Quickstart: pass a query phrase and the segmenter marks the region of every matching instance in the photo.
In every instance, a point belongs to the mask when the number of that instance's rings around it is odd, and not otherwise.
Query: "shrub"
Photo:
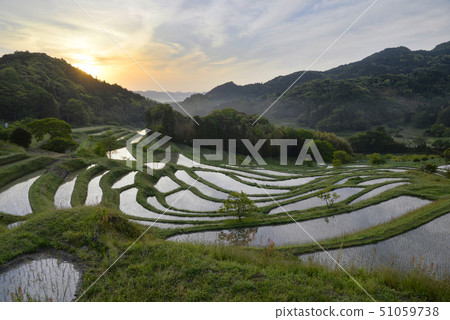
[[[96,156],[96,154],[89,150],[85,148],[80,148],[76,153],[75,155],[78,157],[85,158],[95,158]]]
[[[342,165],[342,161],[338,159],[334,159],[332,162],[333,167],[341,167]]]
[[[25,148],[28,148],[31,143],[32,139],[32,134],[28,131],[21,127],[18,127],[12,131],[10,138],[10,141],[15,144]]]
[[[334,160],[338,160],[342,163],[341,164],[349,163],[353,161],[354,160],[353,157],[346,152],[341,150],[340,150],[333,152],[333,162]]]
[[[366,156],[368,157],[367,158],[372,165],[380,165],[386,163],[385,159],[378,153],[374,153]]]
[[[44,149],[50,151],[61,153],[63,153],[70,149],[75,149],[78,145],[73,139],[69,138],[59,137],[57,137],[50,140],[41,147]]]
[[[421,169],[422,171],[429,174],[432,174],[437,172],[437,166],[434,164],[426,164],[421,167]]]

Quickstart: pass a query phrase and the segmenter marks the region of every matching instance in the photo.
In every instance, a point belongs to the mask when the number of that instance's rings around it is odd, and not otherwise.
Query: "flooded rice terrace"
[[[230,244],[244,244],[254,247],[263,247],[273,242],[275,246],[282,246],[309,243],[313,242],[312,238],[319,241],[349,234],[369,228],[373,226],[387,222],[408,212],[417,209],[432,202],[429,201],[407,196],[403,196],[348,213],[338,215],[327,218],[314,219],[296,223],[296,222],[280,225],[258,227],[217,231],[211,231],[199,232],[177,235],[168,239],[168,240],[180,242]]]
[[[450,261],[448,255],[450,251],[450,237],[447,226],[450,225],[450,214],[446,214],[416,229],[386,240],[374,244],[328,251],[328,254],[323,251],[299,256],[304,261],[317,262],[332,267],[336,267],[336,263],[327,255],[329,254],[340,264],[345,268],[364,268],[370,270],[386,267],[393,268],[404,271],[418,271],[423,272],[440,277],[445,277],[450,272]]]
[[[40,176],[43,173],[41,172],[30,174],[18,179],[1,189],[0,196],[0,211],[6,213],[18,216],[23,216],[32,213],[32,210],[29,199],[29,191],[32,185]]]

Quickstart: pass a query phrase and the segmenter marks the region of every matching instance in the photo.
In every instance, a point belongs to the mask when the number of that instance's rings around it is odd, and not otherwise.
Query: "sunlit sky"
[[[77,0],[111,35],[119,43],[168,91],[207,91],[220,84],[230,81],[241,84],[267,81],[279,75],[287,74],[307,68],[373,1],[339,0],[254,0],[209,1],[205,0],[101,0],[97,1]],[[110,83],[117,83],[131,90],[161,90],[72,0],[0,0],[0,55],[16,51],[45,52],[51,56],[61,58],[91,74]],[[450,0],[379,0],[355,26],[348,31],[314,66],[313,70],[324,70],[346,63],[356,61],[387,47],[405,46],[411,49],[431,49],[437,44],[450,40]]]

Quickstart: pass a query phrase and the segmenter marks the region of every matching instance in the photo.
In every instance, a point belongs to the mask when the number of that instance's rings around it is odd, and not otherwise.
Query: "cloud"
[[[266,81],[281,74],[286,74],[306,68],[319,55],[371,4],[373,0],[281,0],[277,1],[203,0],[131,0],[126,2],[115,0],[100,0],[93,2],[79,0],[89,13],[135,58],[157,79],[169,90],[208,91],[214,86],[227,81],[234,81],[241,84]],[[78,57],[85,56],[90,62],[99,64],[100,78],[134,89],[159,89],[148,78],[72,1],[40,1],[24,0],[8,1],[0,0],[0,53],[18,50],[41,51],[75,63]],[[430,49],[440,42],[448,41],[450,3],[446,0],[410,0],[384,1],[380,0],[312,69],[323,70],[360,59],[382,49],[401,45],[416,49]]]

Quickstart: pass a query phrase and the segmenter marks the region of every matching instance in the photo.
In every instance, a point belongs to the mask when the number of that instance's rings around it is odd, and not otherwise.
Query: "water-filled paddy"
[[[403,181],[406,179],[404,178],[377,178],[379,179],[375,179],[362,182],[357,185],[364,186],[374,185],[376,184],[388,182]]]
[[[328,253],[345,268],[357,267],[370,270],[378,268],[389,267],[404,271],[412,271],[416,270],[423,271],[427,273],[435,274],[439,277],[448,275],[450,270],[450,261],[448,258],[448,252],[450,252],[450,236],[448,232],[448,227],[450,224],[450,214],[447,214],[415,229],[392,238],[373,244],[336,250],[329,250]],[[335,267],[335,263],[324,251],[299,256],[302,260],[320,263],[331,267]]]
[[[34,173],[16,180],[2,189],[3,190],[0,194],[0,211],[6,213],[19,216],[23,216],[29,214],[33,212],[30,203],[28,194],[31,186],[40,176],[40,173]]]
[[[136,160],[126,147],[125,147],[123,148],[122,148],[111,151],[111,154],[108,154],[108,158],[115,160],[130,160],[134,161]]]
[[[203,171],[195,171],[196,174],[201,178],[223,189],[233,191],[239,192],[243,191],[247,194],[265,194],[264,190],[258,187],[248,185],[240,182],[224,174],[219,172]],[[277,194],[281,193],[286,192],[286,190],[278,189],[265,189],[270,194]]]
[[[239,239],[247,244],[254,247],[264,246],[272,242],[277,246],[301,244],[313,242],[312,238],[303,230],[306,230],[316,241],[320,241],[341,236],[363,230],[379,224],[387,222],[406,213],[426,205],[430,203],[430,201],[407,196],[402,196],[378,204],[348,213],[330,217],[327,219],[322,218],[300,222],[301,227],[295,222],[282,225],[268,226],[226,230],[218,231],[209,231],[178,235],[170,238],[168,240],[181,242],[234,244]]]
[[[162,176],[155,185],[154,187],[159,191],[163,193],[166,193],[174,190],[179,188],[180,186],[174,181],[169,177],[165,176]]]
[[[134,171],[127,174],[120,179],[112,185],[112,189],[120,189],[120,188],[134,184],[136,173],[137,175],[137,171]]]
[[[304,210],[312,208],[321,206],[325,206],[326,204],[325,200],[321,200],[318,196],[310,198],[281,206],[284,208],[279,207],[272,209],[268,214],[274,214],[281,213],[285,211],[290,212],[288,211]],[[363,190],[363,188],[340,188],[333,191],[340,197],[335,201],[338,202],[343,201],[349,197],[354,195]],[[279,201],[279,203],[281,202],[282,200]]]
[[[202,193],[207,196],[218,199],[227,199],[229,195],[230,194],[215,189],[197,180],[197,181],[190,176],[189,176],[187,172],[182,170],[178,170],[175,174],[176,177],[187,184],[196,188]]]
[[[130,216],[144,218],[153,219],[181,221],[213,221],[229,219],[234,217],[191,217],[187,216],[183,217],[166,214],[157,213],[149,210],[145,208],[140,204],[136,200],[138,189],[136,188],[131,188],[131,189],[124,191],[120,194],[120,210],[125,214]]]
[[[351,205],[358,203],[362,201],[367,200],[374,197],[387,191],[406,184],[409,184],[409,182],[396,182],[398,183],[394,183],[382,186],[374,189],[368,192],[349,203]]]
[[[63,183],[57,190],[54,197],[54,202],[55,208],[60,209],[67,208],[71,208],[71,199],[75,184],[77,176],[74,177],[68,181]]]
[[[246,181],[251,183],[255,183],[260,186],[264,186],[285,187],[291,187],[300,186],[315,180],[319,178],[317,177],[304,177],[300,178],[297,178],[284,180],[274,181],[268,181],[256,179],[248,178],[241,178],[241,180]]]
[[[189,190],[181,190],[166,197],[167,204],[173,208],[178,209],[193,211],[198,211],[202,212],[209,211],[218,211],[221,206],[222,206],[222,202],[214,202],[200,197],[195,194]]]
[[[103,192],[100,186],[100,181],[103,176],[109,172],[110,171],[107,171],[102,174],[93,178],[89,183],[88,185],[88,189],[87,196],[85,204],[87,206],[94,206],[100,204],[101,200],[102,200]]]

